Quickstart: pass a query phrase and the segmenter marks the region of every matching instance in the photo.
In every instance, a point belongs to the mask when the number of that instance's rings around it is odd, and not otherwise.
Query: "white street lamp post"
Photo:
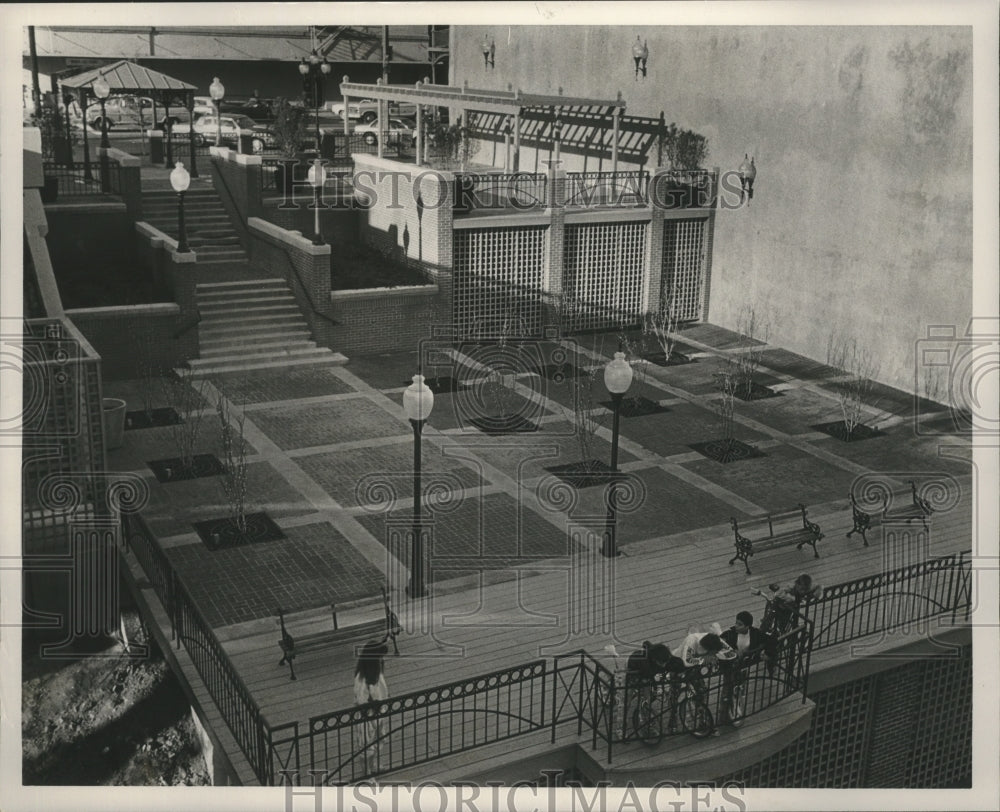
[[[410,598],[418,598],[425,595],[423,560],[423,541],[421,521],[421,435],[423,426],[433,409],[434,397],[432,390],[425,384],[423,374],[413,375],[413,381],[403,394],[403,407],[414,431],[414,487],[413,510],[413,539],[411,551],[410,581],[407,587],[407,593]]]

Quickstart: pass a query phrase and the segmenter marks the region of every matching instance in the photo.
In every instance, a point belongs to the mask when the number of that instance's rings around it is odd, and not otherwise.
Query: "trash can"
[[[163,140],[164,134],[162,130],[150,130],[148,133],[150,145],[150,158],[152,165],[161,164],[164,160],[164,151]]]
[[[119,448],[123,445],[124,437],[125,418],[127,405],[125,401],[117,398],[104,398],[102,402],[102,424],[104,433],[105,449],[110,450]]]
[[[252,142],[254,137],[252,133],[239,133],[238,152],[241,154],[253,154]]]

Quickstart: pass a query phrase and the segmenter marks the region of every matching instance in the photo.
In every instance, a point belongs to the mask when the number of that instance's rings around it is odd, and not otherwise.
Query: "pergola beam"
[[[417,103],[435,106],[450,106],[477,111],[515,114],[528,107],[603,106],[617,108],[619,112],[625,110],[626,102],[620,98],[612,101],[578,98],[560,95],[554,96],[523,93],[518,91],[475,90],[466,88],[418,83],[414,86],[398,85],[364,84],[344,81],[340,86],[342,96],[378,100],[411,100]]]

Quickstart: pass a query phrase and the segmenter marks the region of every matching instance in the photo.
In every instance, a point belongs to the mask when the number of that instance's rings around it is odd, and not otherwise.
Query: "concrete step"
[[[199,291],[211,292],[215,290],[225,291],[226,290],[237,290],[242,287],[247,287],[252,286],[256,289],[261,290],[272,287],[280,287],[287,290],[287,284],[285,280],[280,278],[265,278],[240,281],[212,282],[196,283],[196,290]]]
[[[199,369],[207,366],[224,364],[229,365],[236,365],[300,360],[309,359],[315,360],[324,358],[334,354],[326,347],[313,347],[301,349],[279,349],[261,352],[245,353],[236,353],[229,355],[220,355],[202,359],[192,359],[188,362],[192,369]]]
[[[221,201],[209,199],[190,201],[185,198],[184,207],[185,214],[199,212],[207,211],[211,212],[220,211],[224,212]],[[157,213],[178,210],[178,206],[176,202],[168,202],[150,201],[143,199],[143,210]]]
[[[214,216],[210,218],[199,218],[192,221],[190,218],[185,217],[185,227],[189,232],[195,229],[212,229],[233,231],[230,221],[225,216]],[[176,214],[160,216],[144,214],[143,220],[161,229],[165,226],[176,228],[178,222]]]
[[[274,316],[298,314],[299,308],[294,299],[287,301],[275,302],[259,301],[252,304],[243,304],[239,302],[199,302],[198,306],[203,316],[215,318],[226,318],[242,314],[248,317],[255,316]]]
[[[223,344],[214,344],[209,345],[203,342],[200,347],[200,358],[205,359],[219,357],[230,357],[236,355],[246,355],[240,351],[246,345],[252,347],[255,352],[273,352],[292,351],[317,348],[316,342],[309,340],[290,342],[230,342]]]
[[[250,369],[273,368],[304,365],[321,367],[330,366],[340,366],[347,363],[348,358],[342,354],[325,349],[326,355],[320,356],[283,358],[279,360],[261,361],[244,359],[241,363],[222,363],[193,367],[194,362],[189,362],[195,375],[199,377],[209,375]]]
[[[245,307],[225,304],[207,305],[199,303],[199,307],[203,321],[217,322],[216,320],[238,317],[246,319],[262,316],[271,316],[285,318],[301,318],[301,313],[297,305],[293,302],[289,304],[256,305]]]
[[[257,344],[284,344],[312,340],[309,332],[304,328],[287,329],[262,327],[257,330],[253,330],[241,332],[220,332],[208,334],[199,331],[199,343],[202,348],[215,348],[223,346],[230,346],[237,341],[242,345]]]
[[[197,249],[198,259],[199,265],[204,259],[219,260],[237,261],[248,262],[248,256],[244,250],[226,246],[218,248],[206,245]]]
[[[221,291],[226,290],[237,290],[241,287],[253,285],[257,288],[269,287],[279,285],[286,288],[288,284],[284,279],[275,278],[271,279],[249,279],[237,282],[198,282],[195,286],[195,290],[210,292],[217,290]]]
[[[191,247],[197,249],[201,247],[226,247],[240,246],[239,238],[235,234],[230,237],[205,237],[195,232],[195,234],[188,234],[188,242]]]
[[[248,288],[230,293],[206,292],[198,291],[199,303],[207,305],[232,304],[236,305],[249,304],[289,304],[295,301],[290,291],[286,290],[262,290]]]
[[[290,335],[294,333],[308,333],[308,327],[302,316],[292,317],[287,316],[254,316],[246,318],[231,318],[212,317],[208,319],[203,319],[199,325],[199,334],[207,338],[220,338],[238,333],[262,331],[272,332],[281,332]]]

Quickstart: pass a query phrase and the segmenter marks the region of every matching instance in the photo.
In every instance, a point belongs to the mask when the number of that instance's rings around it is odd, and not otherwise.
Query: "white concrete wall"
[[[905,389],[913,389],[914,345],[930,324],[956,324],[962,334],[972,310],[972,30],[958,27],[642,27],[649,49],[648,76],[635,81],[631,53],[635,27],[511,27],[503,27],[492,71],[482,67],[482,27],[456,28],[452,44],[455,79],[472,87],[506,89],[508,83],[527,91],[612,99],[622,90],[629,114],[655,117],[664,109],[667,121],[698,131],[709,139],[708,165],[734,170],[749,151],[759,167],[754,199],[748,208],[718,213],[709,320],[734,328],[744,302],[770,312],[773,342],[823,361],[831,330],[846,330],[880,355],[882,380]]]

